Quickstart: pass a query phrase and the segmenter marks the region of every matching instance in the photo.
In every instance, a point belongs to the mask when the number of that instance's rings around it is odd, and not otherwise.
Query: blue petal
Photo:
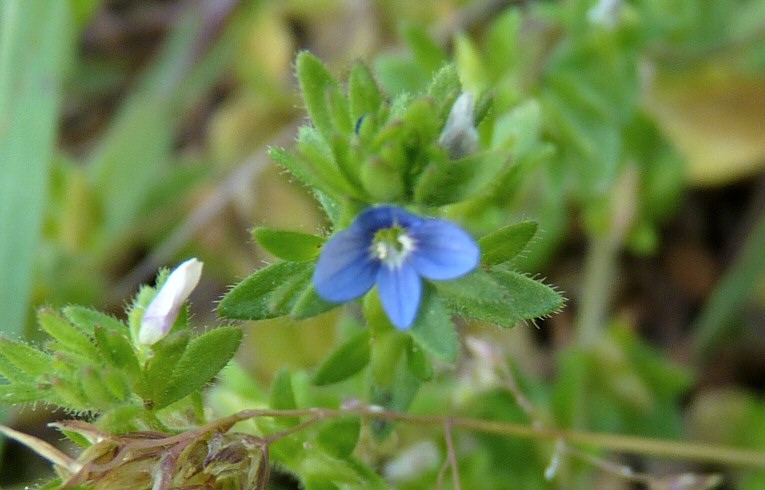
[[[380,267],[377,277],[378,292],[384,309],[392,323],[399,329],[408,329],[415,320],[421,297],[422,287],[421,280],[414,268],[405,263],[400,267],[390,267],[384,266]]]
[[[397,225],[406,228],[421,223],[423,219],[400,208],[392,206],[379,206],[369,208],[357,216],[352,227],[358,227],[359,231],[363,231],[369,233],[373,233],[381,229],[390,228]]]
[[[429,219],[410,228],[409,232],[416,242],[415,249],[409,261],[420,275],[430,280],[445,280],[457,278],[471,271],[478,265],[480,257],[480,250],[477,244],[469,234],[456,225],[447,221],[434,219]]]
[[[324,244],[313,276],[314,285],[319,296],[328,301],[335,302],[345,302],[360,297],[370,290],[374,284],[375,278],[380,267],[380,262],[371,258],[369,251],[371,244],[371,237],[353,227],[338,233]]]

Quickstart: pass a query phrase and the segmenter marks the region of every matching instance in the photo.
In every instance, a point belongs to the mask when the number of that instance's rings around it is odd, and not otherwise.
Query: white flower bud
[[[439,136],[439,145],[446,149],[451,159],[458,159],[474,153],[478,150],[478,133],[474,125],[474,96],[469,92],[463,92],[455,101],[445,124]]]
[[[203,263],[194,257],[180,264],[169,276],[155,297],[146,309],[143,315],[138,335],[138,341],[145,345],[152,345],[162,339],[168,332],[176,320],[182,306],[198,283],[201,276]]]

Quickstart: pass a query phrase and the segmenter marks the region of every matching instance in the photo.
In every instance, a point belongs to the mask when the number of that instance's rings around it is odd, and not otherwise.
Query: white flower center
[[[405,229],[398,227],[393,227],[380,230],[376,233],[372,244],[370,248],[370,253],[372,257],[382,262],[386,265],[392,268],[399,268],[416,246],[416,241],[407,233]]]

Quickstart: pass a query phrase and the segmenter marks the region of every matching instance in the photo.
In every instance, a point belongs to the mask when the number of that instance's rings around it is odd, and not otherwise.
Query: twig
[[[455,490],[461,490],[460,480],[456,455],[451,428],[451,421],[447,420],[444,425],[445,438],[447,449],[447,459],[452,470],[453,485]]]

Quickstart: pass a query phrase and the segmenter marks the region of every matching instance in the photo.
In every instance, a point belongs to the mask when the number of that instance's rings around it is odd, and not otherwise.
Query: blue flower
[[[480,253],[478,245],[464,230],[449,221],[419,217],[393,205],[368,208],[358,216],[350,227],[336,234],[324,244],[313,277],[314,285],[319,296],[328,301],[342,303],[361,297],[376,284],[383,307],[392,323],[400,329],[410,328],[416,317],[422,293],[422,278],[433,280],[445,280],[454,279],[468,273],[478,265]]]

